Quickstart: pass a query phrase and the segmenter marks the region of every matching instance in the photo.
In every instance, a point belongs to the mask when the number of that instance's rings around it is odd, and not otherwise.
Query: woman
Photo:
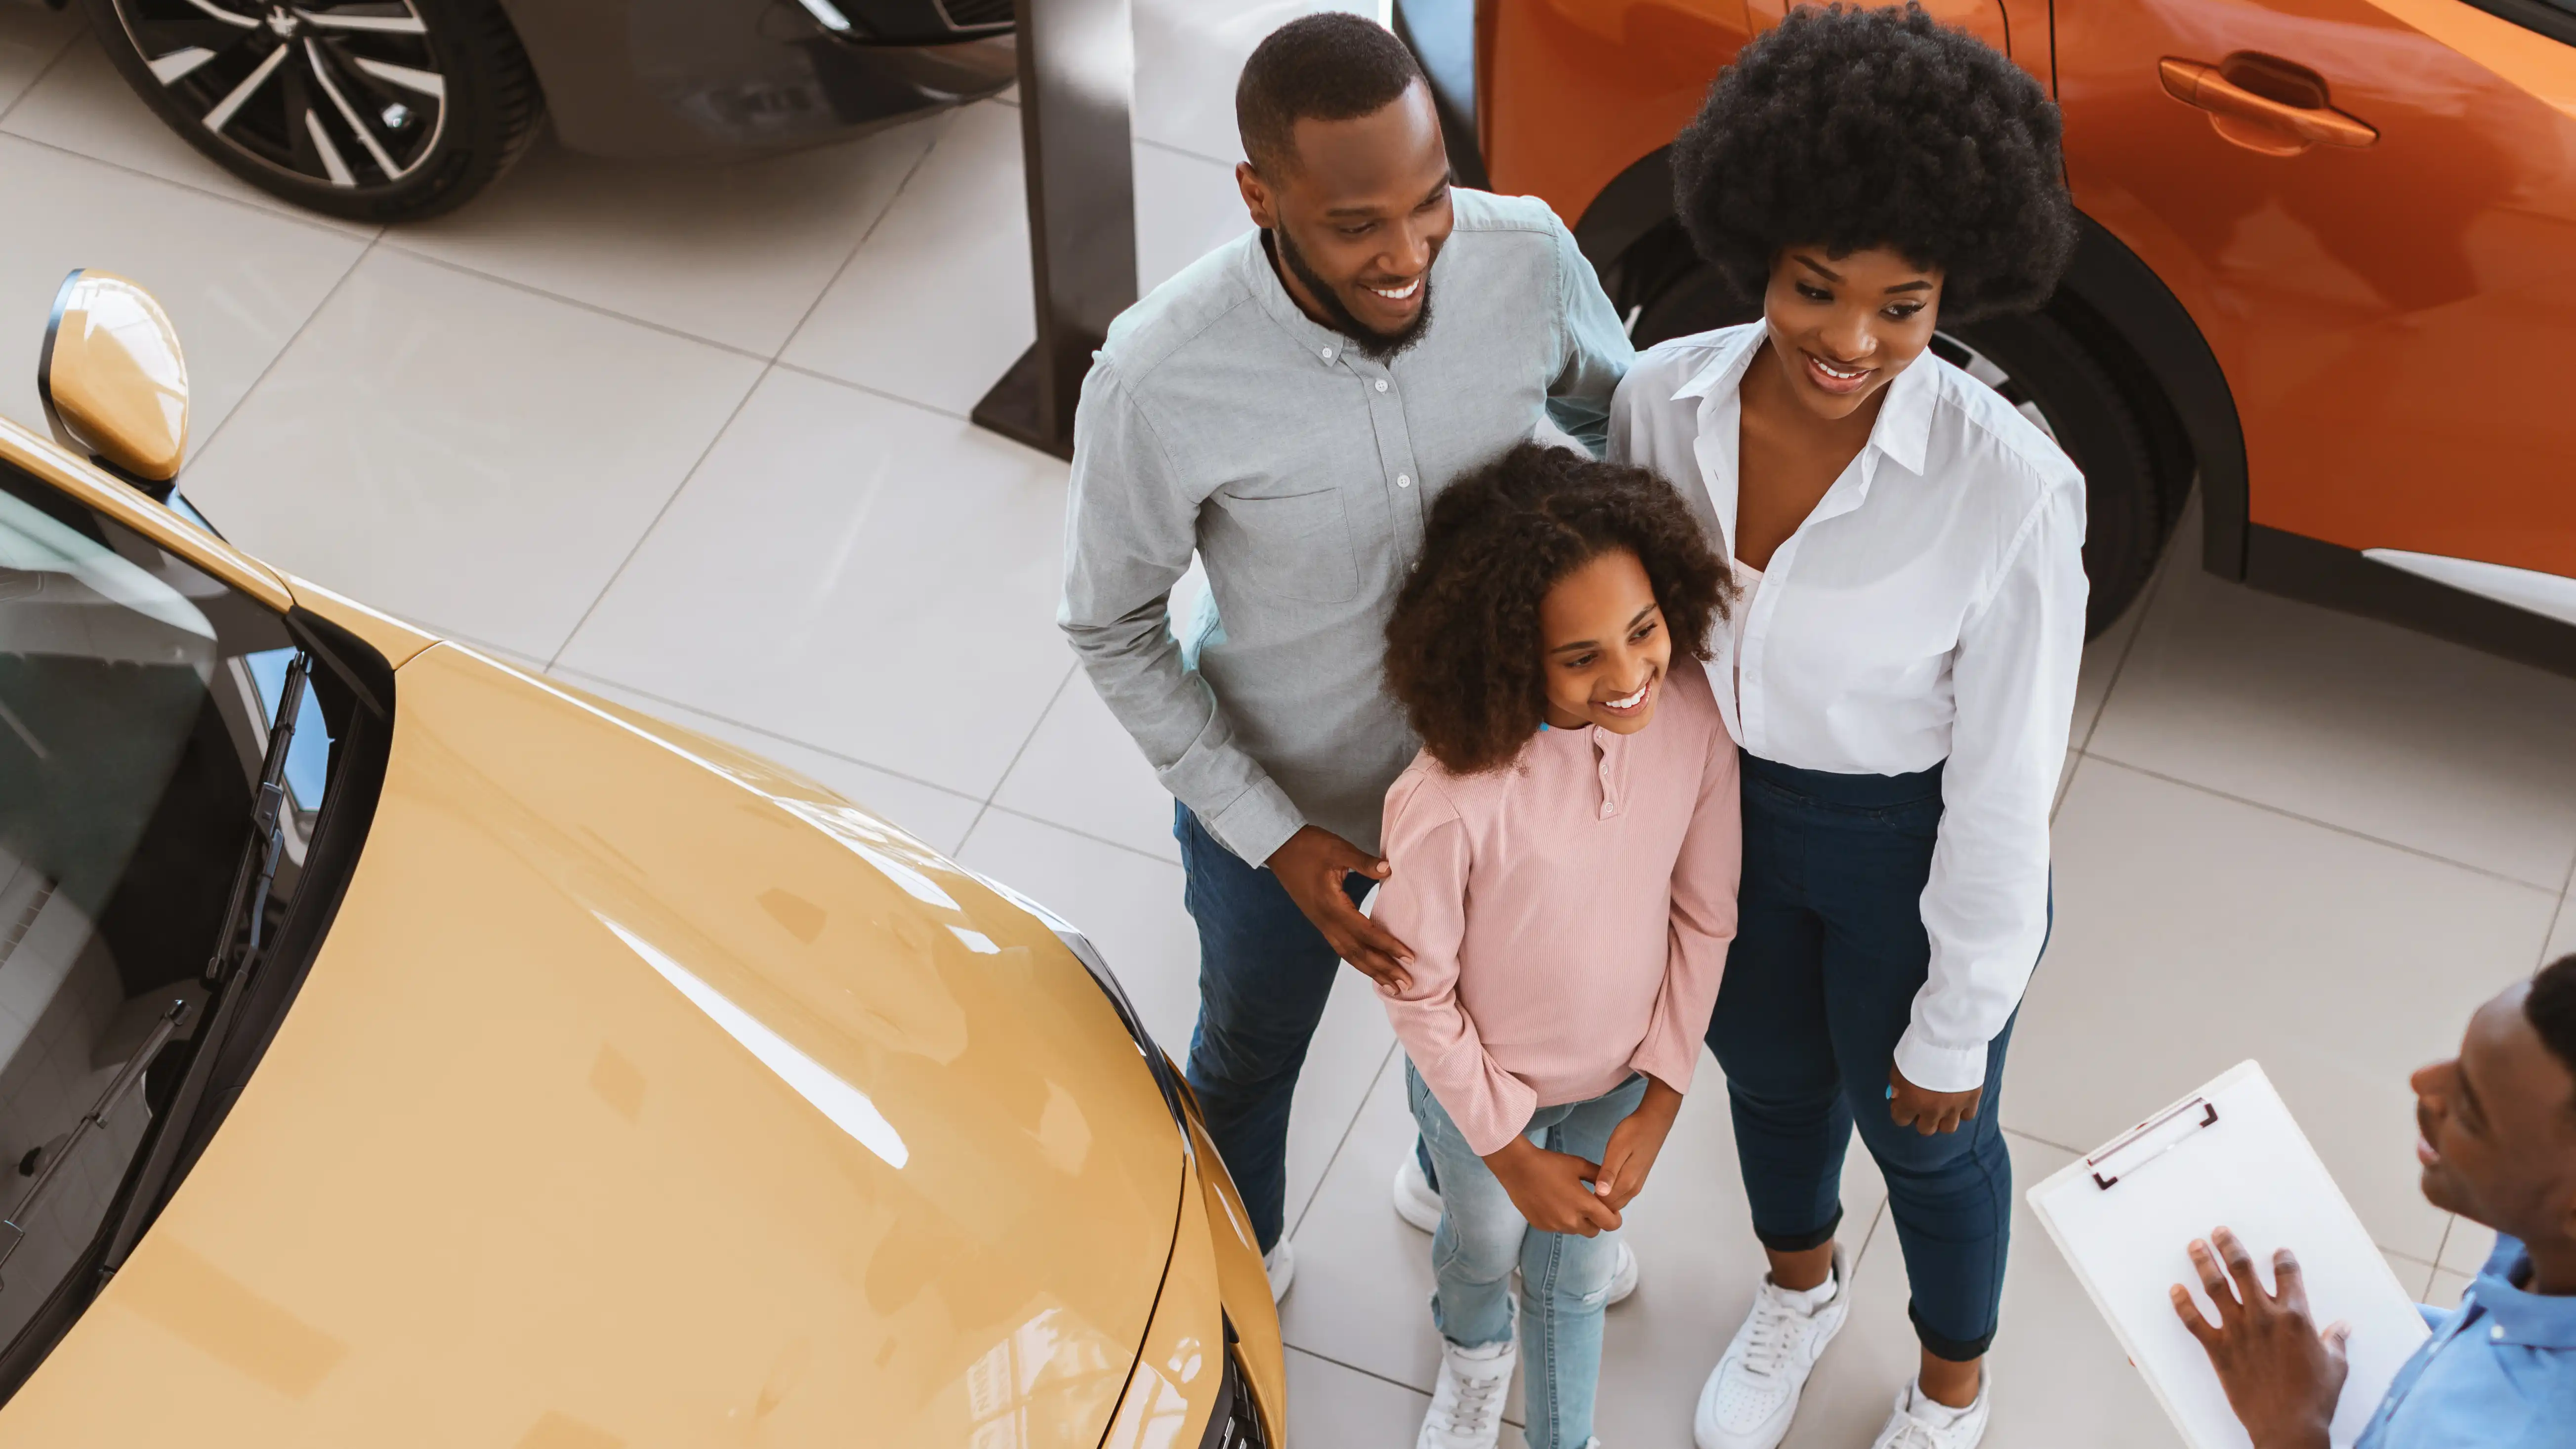
[[[1683,489],[1730,558],[1741,593],[1708,667],[1729,729],[1744,751],[1742,913],[1707,1040],[1727,1075],[1741,1169],[1770,1274],[1702,1392],[1694,1425],[1701,1449],[1771,1449],[1787,1431],[1803,1382],[1848,1309],[1835,1237],[1842,1158],[1855,1124],[1886,1179],[1922,1351],[1918,1376],[1899,1391],[1878,1448],[1969,1449],[1990,1412],[1981,1361],[1995,1331],[2011,1204],[1997,1100],[2012,1019],[2049,929],[2048,811],[2064,757],[2085,614],[2083,479],[2053,442],[1993,392],[1925,351],[1940,320],[2037,306],[2052,290],[2075,240],[2059,159],[2059,116],[2035,82],[2004,57],[1914,9],[1853,10],[1801,10],[1744,49],[1672,149],[1682,221],[1702,255],[1764,304],[1762,321],[1660,344],[1622,382],[1613,408],[1612,456],[1651,467]]]

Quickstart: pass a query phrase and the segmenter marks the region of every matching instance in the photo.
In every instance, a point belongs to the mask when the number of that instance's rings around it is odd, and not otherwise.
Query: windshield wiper
[[[239,959],[244,970],[254,962],[260,948],[283,839],[281,821],[288,797],[283,778],[307,682],[308,656],[298,648],[286,669],[276,719],[270,730],[252,810],[253,838],[238,866],[230,900],[203,976],[210,987],[224,980],[229,952],[247,913],[249,936]]]
[[[162,1185],[169,1180],[227,1034],[236,1019],[261,947],[283,838],[282,818],[287,798],[283,778],[311,667],[309,655],[299,647],[288,665],[275,719],[271,726],[253,801],[251,838],[238,865],[232,895],[202,978],[212,988],[230,979],[233,985],[217,992],[195,1035],[193,1052],[141,1166],[132,1179],[100,1263],[101,1280],[115,1272],[157,1212]],[[181,1022],[184,1001],[155,1030],[126,1072],[138,1075]],[[247,915],[247,938],[236,961],[231,949]]]

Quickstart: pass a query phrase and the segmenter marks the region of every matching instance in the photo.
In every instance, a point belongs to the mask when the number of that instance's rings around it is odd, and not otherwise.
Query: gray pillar
[[[1017,0],[1019,89],[1038,339],[973,409],[976,424],[1062,458],[1071,457],[1073,416],[1082,380],[1111,320],[1137,299],[1137,280],[1130,120],[1135,60],[1129,0]]]

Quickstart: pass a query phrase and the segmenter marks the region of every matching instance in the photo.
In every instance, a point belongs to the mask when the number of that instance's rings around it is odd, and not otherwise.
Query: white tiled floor
[[[1065,469],[966,425],[964,412],[1031,338],[1016,110],[991,103],[840,146],[731,169],[607,165],[541,147],[479,204],[430,225],[385,231],[321,222],[250,193],[174,138],[129,95],[73,21],[33,7],[0,6],[0,191],[68,203],[0,236],[0,336],[32,348],[63,270],[105,265],[155,287],[190,341],[199,443],[183,484],[244,545],[316,580],[782,761],[1065,910],[1099,937],[1158,1036],[1181,1048],[1193,1014],[1195,954],[1165,796],[1081,677],[1052,626]],[[2261,1057],[2412,1289],[2455,1297],[2488,1235],[2427,1209],[2413,1191],[2406,1070],[2451,1043],[2471,1003],[2576,939],[2576,683],[2214,581],[2195,569],[2187,542],[2138,609],[2088,652],[2057,835],[2057,932],[2019,1028],[2004,1118],[2025,1183],[2236,1059]],[[1385,1184],[1408,1133],[1391,1034],[1355,975],[1334,1000],[1295,1105],[1289,1170],[1302,1273],[1285,1313],[1297,1442],[1326,1447],[1409,1443],[1434,1363],[1424,1243],[1390,1215]],[[1609,1322],[1602,1430],[1615,1449],[1680,1449],[1697,1380],[1749,1297],[1756,1265],[1713,1068],[1634,1218],[1647,1283]],[[1232,183],[1231,79],[1258,35],[1315,0],[1137,0],[1140,269],[1149,286],[1246,224]],[[2065,1444],[2079,1415],[2096,1443],[2174,1442],[2043,1236],[2021,1223],[1996,1359],[1998,1446]],[[1858,1449],[1907,1369],[1902,1269],[1866,1159],[1855,1153],[1847,1200],[1857,1313],[1818,1378],[1792,1443]],[[32,376],[0,379],[0,409],[34,420]]]

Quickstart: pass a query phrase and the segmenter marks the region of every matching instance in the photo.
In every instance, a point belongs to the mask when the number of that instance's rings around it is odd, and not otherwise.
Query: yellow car
[[[55,441],[0,420],[0,1344],[0,1446],[811,1446],[961,1449],[1240,1449],[1281,1443],[1284,1381],[1277,1320],[1243,1211],[1177,1076],[1080,932],[822,788],[757,758],[420,633],[232,550],[169,492],[186,439],[185,366],[161,309],[128,281],[75,272],[59,298],[40,374]]]

